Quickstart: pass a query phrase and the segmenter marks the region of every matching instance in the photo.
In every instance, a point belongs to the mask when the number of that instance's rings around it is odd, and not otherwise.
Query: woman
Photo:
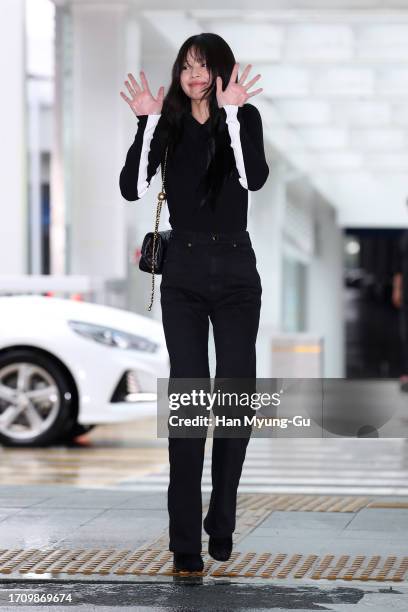
[[[247,228],[248,192],[258,190],[264,185],[269,173],[264,151],[262,123],[259,110],[246,101],[263,90],[248,91],[260,77],[260,73],[246,83],[251,66],[247,66],[238,81],[238,66],[229,45],[219,36],[211,32],[189,37],[181,47],[172,69],[172,80],[166,98],[161,86],[155,98],[150,91],[145,74],[141,72],[141,87],[131,73],[125,84],[131,96],[120,94],[139,118],[136,135],[120,175],[120,190],[125,199],[135,201],[143,196],[160,170],[168,146],[165,186],[172,230],[161,281],[161,302],[164,331],[170,358],[170,379],[182,378],[209,379],[208,344],[209,318],[212,322],[217,362],[215,379],[256,379],[256,339],[258,331],[262,289],[254,252]],[[202,509],[201,486],[205,441],[204,437],[169,437],[170,482],[168,492],[170,549],[174,554],[175,570],[202,571]],[[237,491],[249,437],[237,438],[218,437],[214,435],[212,455],[212,493],[204,528],[209,536],[209,555],[218,560],[228,560],[232,550],[232,534],[235,529]]]

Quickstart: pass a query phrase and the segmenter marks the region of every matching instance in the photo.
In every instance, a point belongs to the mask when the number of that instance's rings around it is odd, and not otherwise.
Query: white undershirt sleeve
[[[160,118],[161,114],[149,114],[143,136],[142,150],[141,152],[137,188],[138,198],[142,197],[147,191],[150,185],[159,172],[160,170],[160,164],[150,182],[148,180],[148,156],[149,154],[151,141],[157,124]]]
[[[226,112],[226,121],[231,141],[231,146],[234,153],[236,165],[239,175],[239,182],[246,190],[248,187],[247,178],[245,168],[242,148],[240,134],[240,123],[237,117],[238,105],[224,105],[223,107]]]

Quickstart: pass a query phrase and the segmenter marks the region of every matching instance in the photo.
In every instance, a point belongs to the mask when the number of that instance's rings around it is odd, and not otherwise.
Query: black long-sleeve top
[[[269,172],[264,150],[262,121],[258,109],[251,104],[247,103],[241,107],[234,105],[226,105],[222,107],[226,115],[227,143],[232,148],[235,161],[234,170],[221,187],[214,212],[209,206],[199,207],[195,206],[198,197],[199,183],[206,168],[209,119],[203,125],[189,113],[184,117],[184,128],[181,141],[173,156],[168,153],[165,177],[165,188],[169,210],[169,221],[172,229],[186,229],[198,231],[221,232],[238,231],[247,229],[248,191],[257,191],[263,186],[267,179]],[[121,170],[119,183],[122,196],[129,201],[134,201],[143,197],[160,171],[160,165],[164,158],[163,118],[161,114],[139,115],[135,138],[127,153],[125,164]],[[156,180],[158,193],[162,184]]]

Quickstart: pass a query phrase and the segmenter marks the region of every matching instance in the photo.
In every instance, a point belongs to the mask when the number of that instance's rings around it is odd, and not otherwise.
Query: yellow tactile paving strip
[[[408,502],[392,501],[384,501],[379,500],[371,502],[366,506],[369,508],[373,508],[394,509],[408,509]]]
[[[279,495],[273,494],[239,494],[237,498],[236,527],[234,534],[234,541],[239,542],[273,511],[280,511],[341,512],[355,512],[366,507],[371,501],[370,497],[343,496],[300,495],[290,494]],[[167,529],[155,539],[149,543],[149,548],[156,549],[168,548],[168,534]],[[205,544],[208,540],[208,535],[203,531],[202,539]],[[208,506],[203,505],[205,515]]]
[[[257,509],[252,511],[237,508],[236,515],[236,527],[234,533],[234,542],[240,541],[268,516],[270,515],[270,510]],[[169,540],[168,531],[166,528],[161,535],[148,544],[149,548],[158,549],[164,549],[168,547]],[[202,541],[204,545],[208,542],[208,536],[203,529],[202,536]]]
[[[307,578],[315,580],[382,581],[407,582],[408,564],[408,556],[386,556],[342,555],[328,554],[324,555],[295,553],[245,552],[234,551],[227,562],[217,562],[203,552],[204,570],[193,574],[212,577],[231,577],[277,579],[300,579]],[[0,549],[0,574],[41,575],[56,577],[61,574],[76,575],[105,575],[128,576],[133,575],[168,576],[184,574],[173,570],[173,556],[171,552],[158,549],[144,548],[133,551],[110,549],[70,549],[42,550]]]
[[[239,494],[237,501],[237,508],[253,511],[259,509],[267,510],[296,511],[331,512],[355,512],[366,507],[384,507],[382,506],[371,506],[372,503],[379,503],[373,501],[371,497],[337,495],[339,496],[327,495],[293,494]],[[390,505],[386,507],[401,507]]]
[[[365,507],[372,499],[368,497],[305,495],[285,494],[281,495],[271,494],[237,494],[236,528],[234,534],[234,543],[239,542],[259,524],[275,510],[287,511],[334,512],[356,512]],[[161,534],[147,545],[151,549],[166,549],[168,545],[168,531],[166,528]],[[208,541],[208,535],[203,530],[202,539],[204,546]],[[203,505],[203,517],[205,516],[208,505]]]

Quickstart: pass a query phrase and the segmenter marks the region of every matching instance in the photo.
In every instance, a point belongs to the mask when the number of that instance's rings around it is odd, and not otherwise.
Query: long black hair
[[[183,131],[183,120],[187,113],[191,113],[191,100],[182,89],[180,82],[180,76],[187,57],[189,50],[196,61],[206,62],[210,77],[210,82],[207,88],[203,91],[202,98],[208,97],[209,114],[209,123],[206,173],[201,180],[202,196],[198,203],[200,207],[208,204],[214,211],[216,203],[217,196],[225,179],[230,175],[235,167],[233,153],[230,144],[225,118],[225,111],[218,107],[216,95],[216,77],[221,76],[223,90],[227,86],[235,63],[235,57],[230,47],[222,37],[214,33],[201,33],[190,37],[184,42],[179,51],[172,68],[171,83],[163,102],[162,114],[167,121],[167,143],[169,147],[169,158],[181,139]]]

